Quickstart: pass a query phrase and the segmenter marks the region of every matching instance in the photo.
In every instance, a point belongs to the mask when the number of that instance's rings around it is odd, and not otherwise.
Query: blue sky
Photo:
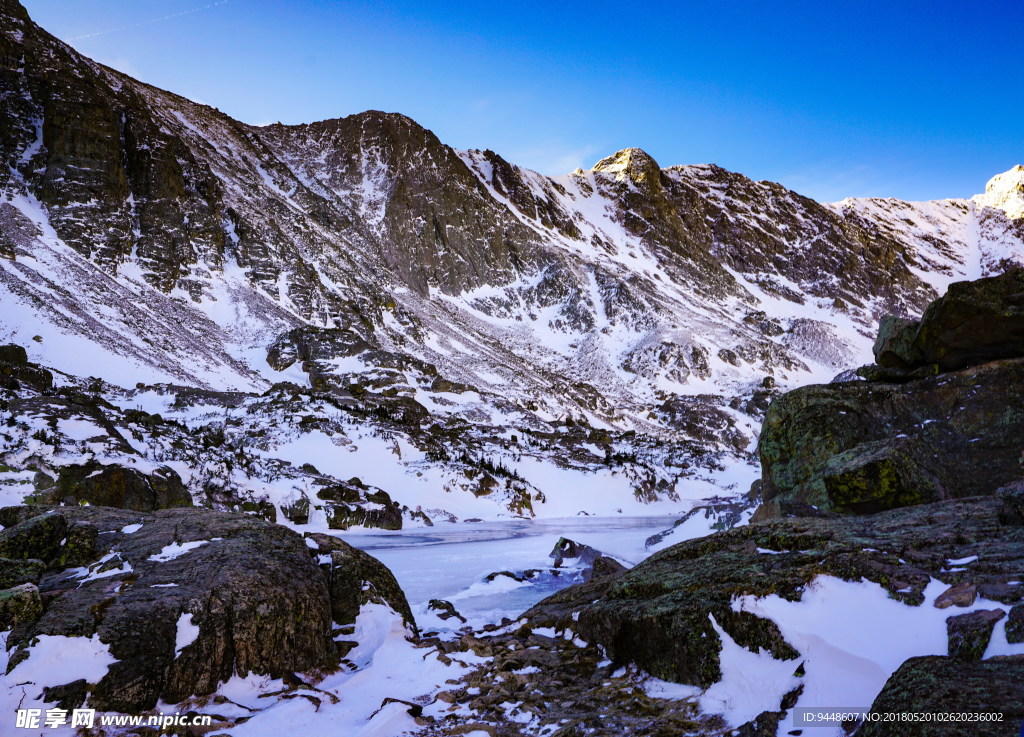
[[[250,124],[307,122],[374,109],[403,112],[457,148],[490,148],[518,164],[551,174],[564,173],[630,145],[646,149],[662,165],[712,162],[757,179],[770,179],[823,201],[850,196],[894,196],[910,199],[968,196],[981,191],[987,178],[1024,161],[1024,83],[1021,70],[1024,6],[1019,0],[978,3],[851,0],[664,2],[427,2],[411,0],[324,2],[296,0],[22,0],[37,23],[91,57],[161,87],[214,106]]]

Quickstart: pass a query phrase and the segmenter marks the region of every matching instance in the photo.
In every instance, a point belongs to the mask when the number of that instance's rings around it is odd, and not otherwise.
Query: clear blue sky
[[[772,179],[819,200],[871,195],[923,199],[977,194],[989,177],[1024,161],[1024,2],[1017,0],[904,2],[864,0],[713,0],[706,2],[490,2],[244,0],[22,0],[37,22],[87,55],[158,86],[214,106],[250,124],[308,122],[373,109],[406,113],[456,148],[491,148],[516,163],[547,173],[564,173],[630,145],[645,149],[663,165],[712,162],[758,179]]]

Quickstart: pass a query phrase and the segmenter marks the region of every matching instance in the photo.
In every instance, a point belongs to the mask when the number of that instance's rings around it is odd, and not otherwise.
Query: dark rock
[[[132,468],[113,465],[107,466],[91,461],[82,465],[70,465],[61,468],[55,487],[39,496],[44,503],[73,504],[88,503],[93,505],[115,507],[143,512],[167,508],[193,506],[192,497],[176,472],[166,466],[156,469],[152,474],[145,474]]]
[[[774,622],[731,608],[736,597],[777,595],[790,600],[800,600],[806,585],[822,574],[855,581],[863,579],[878,583],[895,599],[909,605],[923,604],[925,589],[934,578],[952,584],[981,580],[1003,584],[1024,579],[1024,560],[1019,552],[1024,541],[1024,528],[1002,526],[998,520],[999,502],[991,496],[889,510],[875,515],[778,519],[747,525],[673,545],[619,575],[566,588],[536,605],[524,615],[533,626],[569,627],[587,641],[602,645],[616,664],[634,663],[659,678],[705,687],[719,679],[719,635],[711,624],[710,617],[741,646],[756,650],[761,647],[780,659],[797,658],[797,652],[785,641]],[[978,554],[979,558],[965,571],[947,571],[947,560]]]
[[[403,522],[401,509],[392,503],[379,507],[369,507],[361,505],[350,505],[338,503],[330,503],[325,508],[329,529],[345,530],[355,526],[392,530],[402,529]]]
[[[1002,507],[1000,511],[1000,520],[1003,524],[1019,526],[1024,525],[1024,480],[1018,480],[1013,483],[998,490],[996,494],[1002,503]]]
[[[55,703],[58,708],[68,711],[81,707],[89,694],[89,685],[85,679],[80,679],[70,683],[58,686],[44,688],[45,701]]]
[[[873,349],[874,357],[879,366],[889,368],[897,368],[915,365],[921,360],[921,356],[914,346],[914,339],[920,326],[920,321],[892,316],[887,316],[880,321],[876,340]]]
[[[44,562],[37,559],[22,559],[0,558],[0,589],[10,588],[25,583],[37,584],[45,568]]]
[[[335,541],[329,545],[333,565],[325,572],[316,563],[306,541],[296,533],[250,516],[196,509],[161,510],[147,515],[109,507],[61,507],[0,532],[0,547],[22,547],[51,562],[38,587],[47,608],[33,610],[10,638],[13,663],[23,658],[35,635],[99,636],[117,660],[98,684],[88,684],[90,705],[103,709],[132,712],[150,708],[160,699],[174,703],[194,694],[206,694],[234,673],[284,674],[334,666],[339,655],[331,634],[335,611],[351,622],[361,602],[378,601],[394,606],[411,622],[408,606],[389,571],[368,555]],[[69,578],[61,557],[81,556],[90,544],[93,550],[87,573]],[[200,629],[194,642],[176,651],[176,632],[183,616]],[[75,530],[103,530],[96,539],[86,533],[81,546],[74,543]],[[129,533],[122,529],[141,522],[141,528]],[[79,698],[78,685],[66,698]]]
[[[284,517],[295,524],[302,525],[308,524],[309,518],[310,504],[309,499],[303,496],[290,504],[280,506]]]
[[[944,499],[990,494],[1020,477],[1019,448],[1024,446],[1024,360],[1014,358],[902,384],[857,382],[804,387],[776,398],[766,414],[759,445],[763,474],[763,496],[771,516],[779,514],[783,502],[806,504],[820,511],[863,513]]]
[[[0,590],[0,630],[7,630],[22,624],[33,622],[41,616],[43,609],[38,586],[31,583],[25,583],[14,587]]]
[[[0,557],[23,560],[34,559],[50,562],[58,556],[68,528],[67,522],[62,515],[50,513],[32,517],[0,531]]]
[[[591,566],[596,559],[601,555],[600,551],[586,545],[578,543],[572,540],[563,537],[558,540],[548,558],[554,559],[554,565],[556,568],[561,567],[566,559],[577,560],[582,566]]]
[[[595,580],[617,575],[627,570],[626,567],[616,560],[607,556],[602,555],[594,559],[591,569],[584,572],[584,580]]]
[[[1013,607],[1010,610],[1005,629],[1007,641],[1012,644],[1024,642],[1024,604],[1018,604]]]
[[[946,621],[949,646],[948,655],[963,660],[981,660],[987,647],[996,623],[1006,616],[1006,612],[1000,608],[991,610],[981,610],[949,617]]]
[[[942,499],[989,494],[1020,479],[1019,447],[1024,445],[1024,271],[1017,268],[997,277],[952,284],[945,296],[929,304],[920,321],[891,318],[882,321],[874,349],[878,365],[857,370],[867,381],[805,387],[777,398],[767,412],[759,444],[763,471],[765,507],[758,519],[780,515],[783,503],[807,504],[818,510],[852,513],[868,513]],[[1004,524],[1024,524],[1020,494],[1009,487],[999,495],[1005,500]]]
[[[467,621],[456,609],[452,603],[446,600],[432,599],[428,603],[428,609],[437,612],[437,616],[443,620],[447,620],[451,618],[456,618],[464,623]]]
[[[387,605],[402,616],[405,622],[416,632],[416,624],[405,595],[391,571],[377,559],[333,536],[321,533],[307,533],[306,538],[316,543],[320,551],[330,555],[331,561],[323,566],[326,570],[331,598],[331,610],[334,621],[340,624],[354,623],[361,605],[369,602]]]
[[[934,363],[943,371],[955,370],[994,360],[1024,356],[1024,271],[1013,269],[999,276],[951,284],[945,295],[928,306],[919,322],[888,317],[882,321],[874,350],[879,366],[901,369],[912,369]]]
[[[965,662],[951,657],[928,656],[909,659],[891,676],[871,706],[871,713],[881,715],[888,713],[961,713],[1000,713],[1002,720],[955,721],[897,722],[869,719],[857,733],[857,737],[961,737],[968,734],[974,737],[1018,737],[1024,717],[1024,656],[997,657],[982,661]]]
[[[0,345],[0,362],[18,365],[26,365],[28,361],[27,353],[24,347],[16,344],[7,344],[5,345]]]

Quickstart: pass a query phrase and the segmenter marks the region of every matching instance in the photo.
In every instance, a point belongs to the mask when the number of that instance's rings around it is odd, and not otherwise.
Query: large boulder
[[[888,680],[871,707],[871,713],[880,717],[886,713],[1001,714],[1000,719],[979,719],[975,721],[944,721],[898,722],[869,719],[857,733],[857,737],[959,737],[970,734],[974,737],[1018,737],[1024,717],[1024,656],[993,657],[984,661],[965,662],[955,658],[939,656],[918,657],[907,660]]]
[[[349,624],[370,591],[382,592],[376,599],[399,610],[412,623],[406,602],[387,568],[367,555],[329,538],[316,543],[256,517],[201,509],[168,509],[146,514],[111,507],[57,507],[41,515],[31,507],[3,510],[4,521],[22,520],[0,532],[0,554],[16,563],[29,558],[47,561],[37,587],[41,610],[27,620],[21,613],[7,642],[12,652],[8,671],[16,678],[19,665],[31,657],[40,636],[91,638],[111,662],[104,675],[84,684],[67,683],[60,698],[65,701],[85,698],[93,708],[133,713],[154,707],[159,700],[173,704],[193,694],[208,694],[233,674],[259,673],[274,677],[335,666],[340,658],[334,623]],[[25,583],[18,612],[31,611],[31,585]],[[321,565],[326,554],[331,565]]]
[[[53,377],[51,372],[33,363],[29,362],[26,349],[22,346],[15,344],[0,345],[0,389],[16,389],[24,385],[40,390],[51,389],[53,382]]]
[[[763,474],[762,496],[767,504],[758,517],[824,512],[864,513],[945,499],[990,494],[1022,477],[1021,450],[1024,445],[1024,359],[1007,359],[905,383],[859,381],[799,388],[776,399],[766,414],[759,445]]]
[[[193,499],[178,474],[171,468],[162,466],[147,474],[133,468],[116,465],[101,465],[93,460],[84,464],[61,467],[55,486],[40,494],[40,500],[49,504],[87,504],[120,508],[143,512],[150,512],[158,509],[193,506]]]
[[[892,318],[882,322],[874,351],[878,365],[889,368],[910,369],[933,364],[945,372],[994,360],[1024,355],[1024,269],[1017,268],[999,276],[952,284],[944,296],[930,304],[919,322]]]
[[[1022,471],[1020,448],[1024,446],[1024,269],[1015,269],[997,277],[952,284],[946,295],[930,304],[920,321],[890,317],[882,321],[874,350],[878,364],[857,371],[866,380],[805,387],[776,398],[767,412],[758,445],[763,469],[763,501],[755,520],[793,514],[865,513],[940,500],[992,493],[1021,479]]]

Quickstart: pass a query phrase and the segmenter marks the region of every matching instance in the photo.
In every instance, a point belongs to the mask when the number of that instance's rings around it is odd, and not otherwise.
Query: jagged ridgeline
[[[244,393],[225,399],[190,393],[177,406],[206,407],[222,445],[238,455],[231,471],[204,470],[182,480],[197,498],[225,488],[248,503],[291,510],[270,492],[243,490],[236,471],[247,448],[273,452],[283,426],[366,450],[345,420],[389,438],[388,462],[416,473],[367,480],[411,508],[437,502],[417,499],[418,479],[466,489],[516,514],[536,511],[563,482],[530,468],[531,461],[608,479],[608,512],[632,502],[705,495],[718,487],[744,492],[754,478],[757,427],[775,388],[826,380],[865,361],[877,320],[884,314],[916,315],[954,279],[1000,272],[1023,254],[1019,167],[993,180],[985,196],[917,204],[877,199],[820,204],[784,188],[707,165],[662,167],[640,149],[623,150],[585,171],[550,177],[517,167],[491,151],[455,151],[408,117],[376,111],[304,125],[253,126],[93,62],[36,26],[18,1],[0,2],[0,339],[27,347],[31,362],[126,389],[116,404],[141,410],[147,390],[164,398],[146,406],[165,417],[183,388]],[[329,398],[326,416],[302,420],[317,403],[310,393]],[[303,491],[298,508],[325,508]],[[364,473],[331,472],[332,484]],[[275,384],[278,403],[257,399]]]

